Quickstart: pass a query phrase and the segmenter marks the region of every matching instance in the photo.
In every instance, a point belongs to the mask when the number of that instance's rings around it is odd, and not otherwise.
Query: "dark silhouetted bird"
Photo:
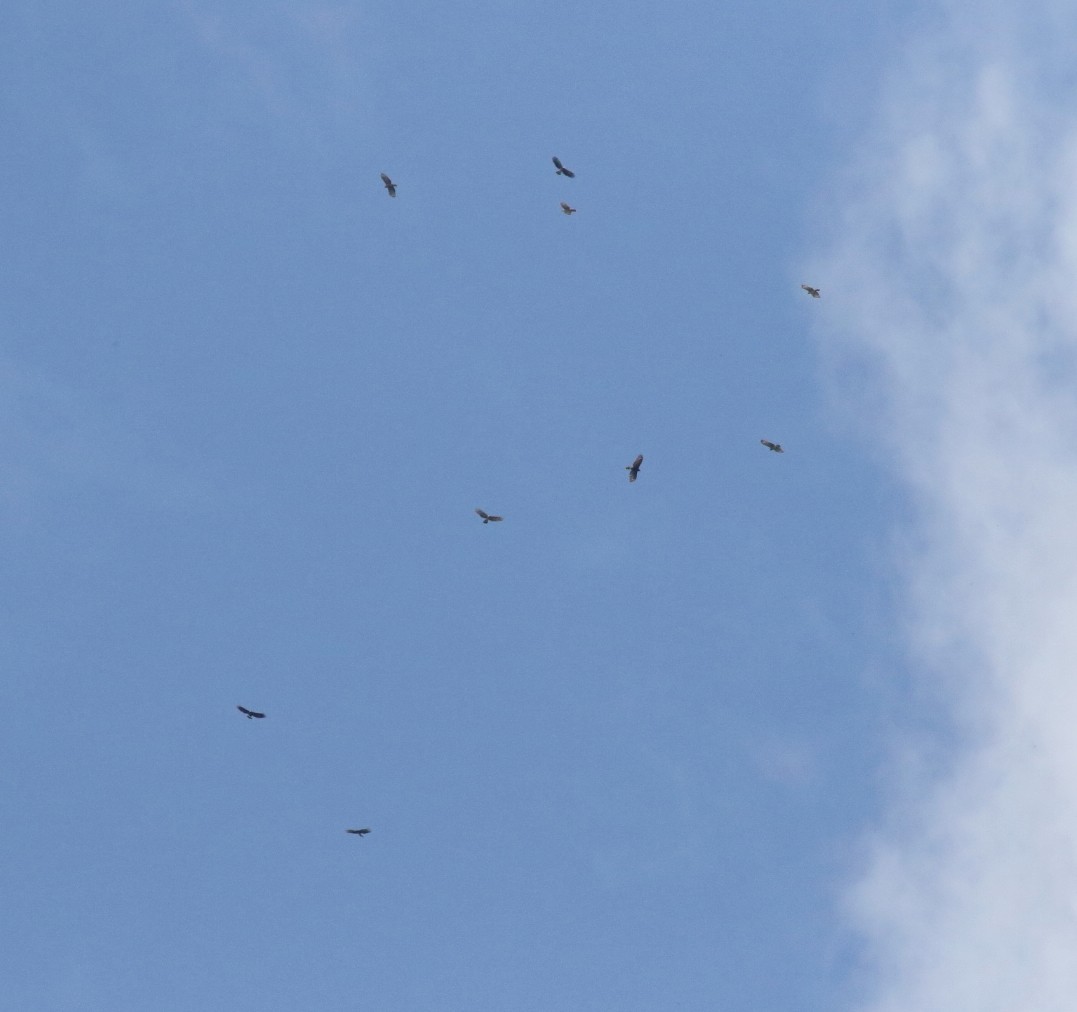
[[[567,203],[562,201],[560,204],[561,209],[565,215],[570,215],[576,213],[576,209],[572,207]]]
[[[813,298],[817,299],[821,297],[820,293],[820,289],[803,284],[800,287],[805,291]]]
[[[264,713],[250,710],[242,706],[237,705],[237,709],[249,719],[261,719],[266,716]]]
[[[347,829],[346,832],[350,834],[356,835],[362,837],[369,834],[372,831],[368,828],[361,828],[359,829]]]
[[[770,451],[778,453],[783,453],[784,451],[781,445],[762,438],[760,441],[762,445],[766,446]]]
[[[575,173],[564,166],[558,157],[553,156],[552,161],[555,166],[556,174],[565,176],[569,178],[574,178]]]
[[[475,513],[481,517],[484,524],[491,522],[501,522],[504,518],[501,516],[487,514],[486,512],[480,509],[476,508]]]
[[[639,454],[631,465],[625,467],[629,472],[628,478],[629,482],[635,482],[636,480],[644,458],[642,454]]]
[[[390,197],[396,197],[396,186],[387,174],[381,172],[380,177]]]

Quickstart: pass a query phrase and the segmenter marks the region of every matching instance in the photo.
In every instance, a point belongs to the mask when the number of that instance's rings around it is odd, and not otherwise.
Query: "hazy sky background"
[[[561,4],[115,4],[103,9],[15,0],[3,7],[0,324],[0,558],[5,574],[0,724],[0,1005],[33,1010],[598,1010],[1069,1009],[1077,992],[1073,711],[1075,458],[1072,336],[1077,307],[1077,133],[1067,5],[950,4]],[[483,527],[475,506],[507,518]],[[645,454],[636,485],[623,468]],[[554,175],[554,153],[578,176]],[[268,712],[247,722],[236,703]]]

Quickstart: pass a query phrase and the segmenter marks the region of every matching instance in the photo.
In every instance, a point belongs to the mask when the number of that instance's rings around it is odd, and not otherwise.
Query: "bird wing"
[[[381,173],[380,177],[385,185],[389,186],[393,185],[391,180],[389,176],[385,173]]]
[[[559,171],[563,171],[563,166],[561,162],[557,156],[553,156],[552,161],[555,166]]]
[[[249,716],[252,712],[247,709],[243,706],[237,705],[237,709],[242,713]]]
[[[489,515],[484,511],[482,509],[476,508],[474,512],[478,515],[485,520],[489,519]]]
[[[574,178],[576,173],[566,168],[562,167],[561,171],[563,175],[569,178]]]
[[[501,522],[504,518],[501,516],[496,516],[492,515],[487,518],[490,522]]]
[[[760,439],[761,444],[768,448],[773,448],[774,444],[770,441],[765,439]]]
[[[249,715],[254,718],[258,719],[262,719],[266,716],[264,713],[255,711],[248,711]]]

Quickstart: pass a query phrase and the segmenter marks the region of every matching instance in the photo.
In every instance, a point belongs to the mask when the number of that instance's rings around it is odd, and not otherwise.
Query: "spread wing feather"
[[[557,174],[565,176],[569,178],[574,178],[575,173],[566,168],[557,156],[553,156],[552,161],[555,166]]]

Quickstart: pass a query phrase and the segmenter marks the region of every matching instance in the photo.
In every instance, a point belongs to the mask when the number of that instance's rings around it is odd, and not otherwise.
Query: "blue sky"
[[[953,941],[989,920],[944,873],[967,857],[969,824],[1022,825],[1029,816],[982,786],[1014,757],[1006,714],[1028,713],[1051,776],[1030,764],[1029,782],[1064,782],[1069,756],[1050,752],[1043,705],[1014,706],[1039,657],[1021,653],[1028,626],[1002,619],[1044,592],[1028,559],[1052,554],[1072,470],[1028,448],[1071,424],[1058,378],[1068,369],[1069,137],[1045,96],[1072,87],[1048,38],[1072,17],[1046,2],[1016,38],[1002,3],[978,21],[971,6],[732,4],[466,4],[114,5],[103,11],[14,0],[4,10],[0,363],[0,549],[5,579],[0,763],[3,809],[0,1005],[25,1009],[750,1010],[989,1007],[976,990],[945,992],[970,959]],[[1017,874],[986,859],[968,894]],[[979,306],[1017,276],[1019,288],[989,315]],[[1036,642],[1065,642],[1064,610]],[[622,470],[640,452],[646,461],[634,486]],[[267,711],[266,721],[244,721],[235,704]],[[1072,594],[1061,566],[1050,601]],[[475,506],[507,518],[483,527]],[[554,153],[578,176],[556,177]]]

